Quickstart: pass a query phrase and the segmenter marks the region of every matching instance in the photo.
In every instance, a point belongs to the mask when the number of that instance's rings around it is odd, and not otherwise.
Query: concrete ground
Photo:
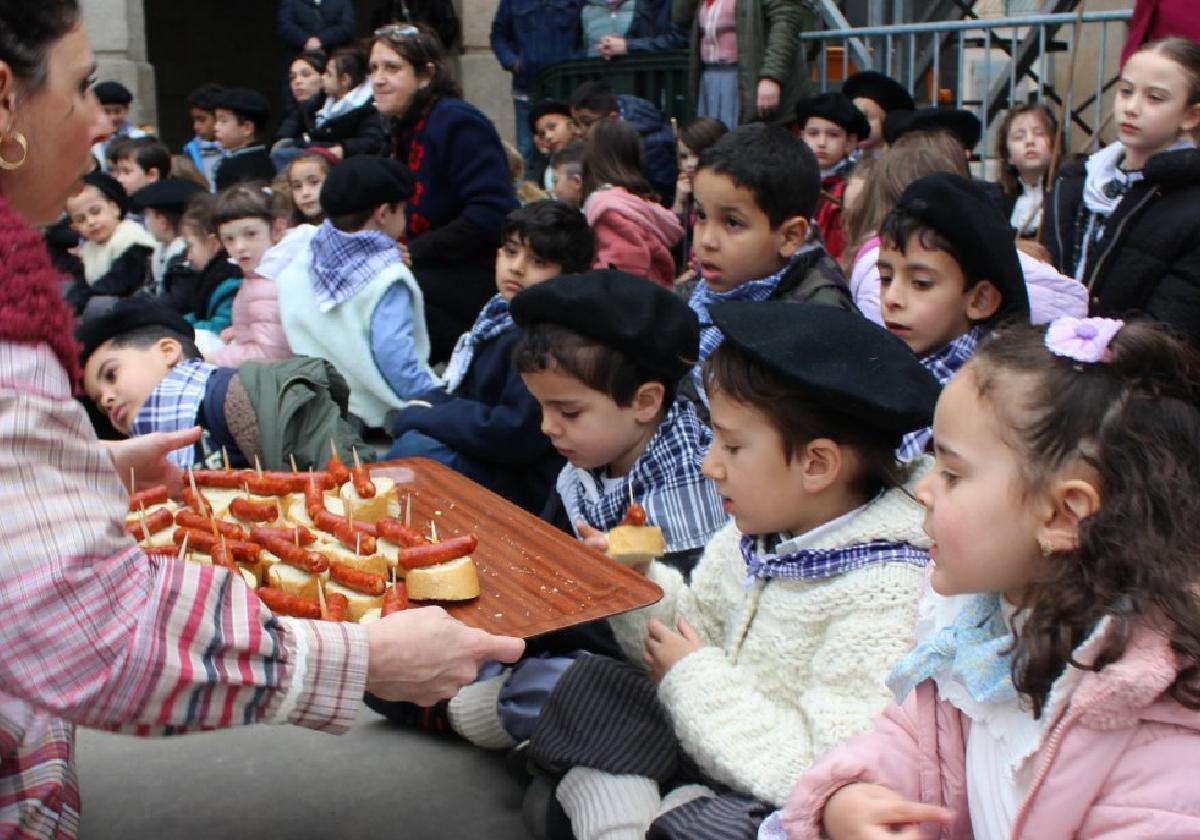
[[[521,818],[521,789],[505,772],[501,753],[486,753],[455,739],[396,729],[365,707],[353,730],[340,738],[297,728],[259,726],[169,739],[140,739],[81,730],[78,739],[78,762],[84,804],[81,840],[243,840],[356,840],[362,838],[528,840]]]

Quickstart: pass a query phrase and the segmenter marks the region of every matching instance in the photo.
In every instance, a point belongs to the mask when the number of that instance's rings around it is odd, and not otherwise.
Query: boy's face
[[[118,132],[127,120],[129,113],[129,105],[103,105],[102,108],[110,124],[111,130],[114,134]]]
[[[585,137],[589,135],[593,127],[603,119],[618,116],[614,113],[610,114],[602,114],[593,110],[585,108],[571,108],[571,115],[572,119],[576,125],[580,137]]]
[[[207,141],[213,141],[215,138],[215,113],[196,107],[192,107],[189,112],[194,134],[201,139]]]
[[[861,111],[866,118],[870,127],[870,135],[865,139],[860,141],[859,145],[865,150],[874,150],[883,146],[883,123],[887,113],[875,100],[865,97],[856,97],[851,101]]]
[[[86,185],[80,192],[68,199],[66,206],[73,227],[79,235],[90,241],[100,244],[108,243],[120,222],[120,211],[117,205],[106,197],[94,186]]]
[[[275,226],[260,218],[247,217],[230,221],[219,226],[218,233],[221,244],[242,269],[244,275],[248,276],[256,270],[266,252],[279,239],[275,234]]]
[[[326,177],[326,169],[315,160],[307,159],[293,162],[288,171],[288,179],[293,201],[296,207],[305,218],[312,219],[321,215],[320,192]]]
[[[155,168],[148,172],[140,167],[134,157],[126,157],[117,161],[112,173],[115,179],[124,187],[127,194],[131,196],[135,192],[148,184],[153,183],[159,180],[159,171]]]
[[[574,465],[583,469],[595,469],[607,466],[611,476],[624,475],[637,459],[657,427],[655,422],[662,404],[662,385],[650,382],[640,388],[629,407],[622,407],[606,394],[591,388],[575,377],[555,367],[520,375],[542,410],[541,429],[561,455]]]
[[[187,262],[197,271],[203,271],[221,248],[220,241],[216,235],[198,232],[194,227],[184,224],[181,231],[187,247]]]
[[[218,108],[215,113],[214,137],[223,147],[229,150],[236,150],[251,144],[254,138],[254,124],[249,121],[240,121],[235,113],[226,109]]]
[[[579,173],[574,171],[576,167],[569,164],[561,164],[554,168],[554,192],[556,198],[572,207],[578,208],[582,207],[583,199],[582,177]]]
[[[498,292],[504,300],[510,301],[519,291],[558,276],[562,273],[562,264],[539,257],[525,240],[514,234],[509,236],[498,250],[496,266],[496,284]]]
[[[152,208],[146,208],[144,212],[144,223],[147,230],[159,243],[168,244],[175,240],[177,236],[176,232],[168,216]]]
[[[813,152],[822,170],[829,170],[844,158],[855,148],[855,141],[842,127],[831,121],[820,117],[809,117],[804,126],[802,137]]]
[[[919,356],[938,349],[969,330],[973,321],[985,320],[998,310],[1001,300],[999,292],[990,281],[982,280],[969,290],[965,290],[965,274],[953,256],[946,251],[925,248],[918,232],[911,235],[903,253],[891,242],[882,242],[878,264],[881,286],[880,293],[882,314],[886,328],[902,340]]]
[[[114,346],[111,340],[101,345],[86,361],[84,373],[84,385],[86,393],[105,414],[114,427],[123,433],[128,434],[134,421],[150,395],[175,364],[182,360],[182,349],[178,341],[164,337],[149,347]]]
[[[577,128],[574,122],[569,116],[559,113],[550,113],[542,116],[536,121],[534,136],[539,140],[543,154],[552,154],[559,151],[577,137]]]
[[[753,190],[738,185],[727,175],[704,169],[697,172],[694,179],[694,200],[697,216],[693,239],[696,258],[705,281],[712,290],[722,292],[731,290],[747,282],[768,276],[779,270],[804,242],[808,232],[808,221],[799,216],[787,219],[777,228],[772,228],[769,217],[758,205]]]

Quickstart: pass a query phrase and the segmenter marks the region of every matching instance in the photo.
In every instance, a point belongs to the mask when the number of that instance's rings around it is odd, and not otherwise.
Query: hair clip
[[[1086,318],[1062,317],[1053,321],[1049,326],[1045,335],[1045,346],[1054,354],[1077,362],[1092,363],[1108,361],[1110,357],[1109,346],[1112,341],[1124,324],[1124,320],[1105,318]]]

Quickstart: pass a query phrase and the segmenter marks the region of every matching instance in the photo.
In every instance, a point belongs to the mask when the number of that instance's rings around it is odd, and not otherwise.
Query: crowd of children
[[[588,82],[566,101],[535,102],[527,118],[541,162],[520,176],[527,201],[507,216],[495,262],[495,291],[444,366],[431,366],[426,305],[404,245],[414,163],[382,157],[384,131],[360,54],[343,47],[324,63],[324,94],[303,109],[312,126],[267,152],[268,100],[254,90],[205,86],[187,99],[195,136],[183,152],[203,186],[182,173],[167,147],[130,126],[128,90],[112,83],[95,87],[114,128],[68,209],[78,260],[63,290],[80,317],[86,395],[111,433],[129,435],[202,425],[202,441],[170,456],[180,464],[206,463],[224,449],[235,464],[319,463],[331,437],[348,452],[372,438],[387,458],[432,457],[602,550],[633,496],[665,535],[665,554],[640,570],[664,589],[663,601],[584,632],[545,639],[512,668],[485,667],[476,683],[433,711],[367,698],[371,706],[401,724],[451,730],[485,749],[511,748],[538,838],[915,837],[937,825],[946,837],[1200,835],[1187,772],[1200,739],[1200,614],[1191,509],[1200,489],[1200,149],[1200,44],[1174,37],[1136,50],[1121,70],[1114,107],[1118,140],[1078,161],[1065,156],[1054,111],[1042,103],[1016,104],[998,125],[999,185],[972,178],[970,163],[982,126],[970,112],[916,107],[910,92],[879,72],[857,73],[838,91],[789,102],[773,124],[726,125],[708,116],[672,131],[652,104]],[[712,64],[703,89],[717,112],[738,85]],[[67,267],[62,228],[46,237]]]

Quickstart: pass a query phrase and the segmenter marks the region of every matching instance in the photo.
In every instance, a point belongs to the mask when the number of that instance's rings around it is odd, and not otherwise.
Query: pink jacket
[[[222,333],[222,338],[228,342],[231,334],[232,342],[209,355],[210,362],[225,367],[236,367],[249,360],[277,360],[291,357],[292,353],[281,322],[276,285],[274,281],[256,274],[244,280],[233,301],[232,314],[232,326]]]
[[[645,200],[619,187],[610,187],[593,192],[585,202],[584,213],[595,234],[596,252],[593,267],[605,268],[611,265],[626,272],[652,280],[669,289],[674,287],[675,265],[670,249],[683,238],[684,232],[678,219],[673,212],[657,204]]]
[[[1018,811],[1011,837],[1026,840],[1069,838],[1200,838],[1200,802],[1195,775],[1200,762],[1200,711],[1188,710],[1163,693],[1175,679],[1178,664],[1165,636],[1144,625],[1135,629],[1123,659],[1097,672],[1086,672],[1034,755],[1034,780]],[[957,817],[951,826],[925,825],[923,837],[944,840],[969,840],[972,836],[965,783],[965,753],[970,721],[949,703],[938,699],[936,685],[930,680],[921,683],[900,706],[890,706],[873,729],[827,754],[802,775],[783,812],[789,838],[819,838],[824,804],[838,788],[857,780],[889,786],[907,798],[952,809]]]

